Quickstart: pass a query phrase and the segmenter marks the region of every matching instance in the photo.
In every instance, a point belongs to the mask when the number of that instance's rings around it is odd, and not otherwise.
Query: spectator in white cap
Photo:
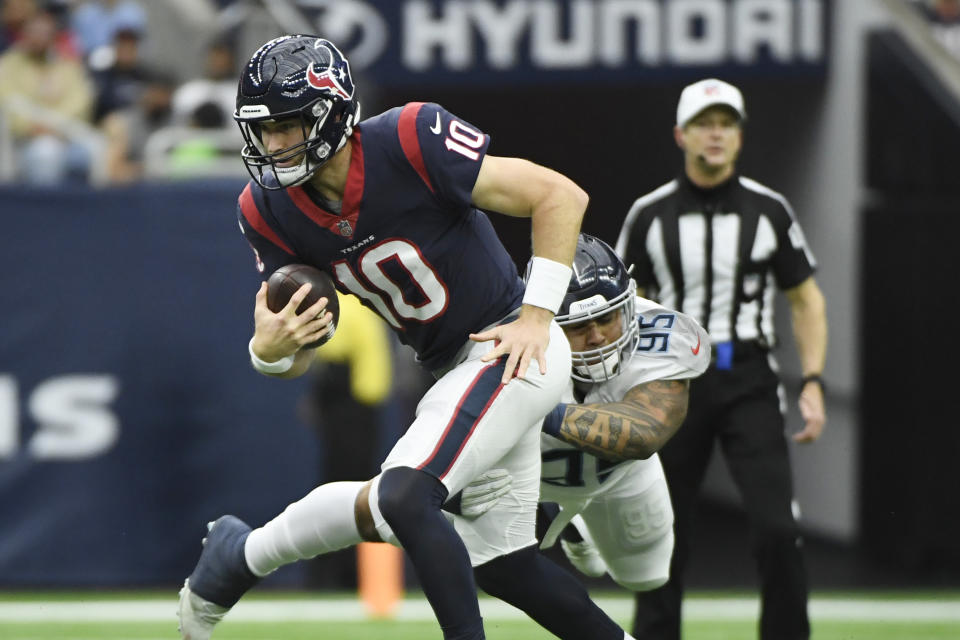
[[[689,409],[684,424],[659,452],[673,503],[675,543],[668,583],[656,589],[638,593],[633,636],[647,640],[680,640],[684,569],[689,559],[690,535],[699,490],[714,447],[719,447],[741,495],[750,530],[749,538],[760,579],[760,639],[765,640],[806,640],[811,636],[807,611],[808,587],[784,421],[785,398],[772,350],[777,344],[774,321],[775,295],[779,289],[787,297],[803,376],[795,392],[804,425],[790,437],[794,443],[812,443],[821,435],[825,420],[822,374],[826,356],[827,328],[824,299],[813,276],[816,263],[786,197],[738,173],[736,164],[743,142],[742,125],[746,117],[742,93],[735,87],[713,78],[689,85],[681,92],[673,135],[683,154],[684,169],[677,178],[636,200],[625,221],[616,247],[627,266],[632,264],[639,294],[694,317],[709,334],[713,346],[710,368],[690,384]]]

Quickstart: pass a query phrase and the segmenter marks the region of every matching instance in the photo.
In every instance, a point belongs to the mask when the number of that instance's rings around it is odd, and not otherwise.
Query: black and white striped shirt
[[[775,344],[773,299],[776,288],[789,289],[806,280],[814,271],[816,263],[790,205],[784,196],[753,180],[737,175],[715,188],[701,189],[683,175],[636,200],[626,218],[615,249],[627,265],[633,265],[633,276],[647,297],[695,317],[708,332],[714,342],[756,340],[770,346]]]

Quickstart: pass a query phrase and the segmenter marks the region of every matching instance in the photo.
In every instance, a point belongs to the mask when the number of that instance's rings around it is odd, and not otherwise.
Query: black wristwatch
[[[821,388],[821,390],[824,394],[826,390],[824,382],[820,374],[810,374],[803,377],[801,381],[800,388],[801,393],[806,385],[811,382],[816,382]]]

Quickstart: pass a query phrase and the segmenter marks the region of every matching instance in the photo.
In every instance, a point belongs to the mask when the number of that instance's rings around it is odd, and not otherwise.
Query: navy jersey
[[[253,248],[264,280],[280,266],[292,263],[310,264],[331,274],[340,292],[353,294],[382,317],[417,354],[422,364],[431,371],[447,364],[468,339],[468,335],[499,320],[520,306],[524,288],[515,266],[486,216],[471,204],[471,195],[490,137],[433,103],[409,103],[359,123],[352,136],[352,155],[339,215],[317,205],[302,186],[270,192],[251,181],[242,192],[237,206],[241,230]]]

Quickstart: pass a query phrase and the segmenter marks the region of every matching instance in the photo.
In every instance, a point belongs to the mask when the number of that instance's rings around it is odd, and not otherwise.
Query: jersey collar
[[[364,185],[364,172],[363,151],[360,132],[356,129],[351,137],[352,146],[350,164],[346,180],[341,215],[331,213],[314,202],[306,192],[302,186],[290,187],[285,190],[293,203],[300,211],[318,225],[346,238],[352,238],[356,231]]]

